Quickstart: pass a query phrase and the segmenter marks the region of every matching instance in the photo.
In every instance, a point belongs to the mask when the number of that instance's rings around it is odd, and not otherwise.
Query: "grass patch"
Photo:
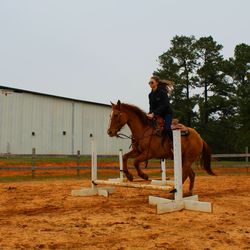
[[[55,175],[53,176],[39,176],[35,177],[29,176],[12,176],[0,177],[0,182],[14,182],[31,181],[42,181],[59,180],[70,180],[70,179],[74,180],[85,179],[90,179],[86,176],[82,176],[78,177],[74,176],[69,176]]]
[[[65,163],[76,162],[77,164],[77,160],[78,160],[76,156],[36,156],[34,159],[34,160],[36,164],[45,163],[51,163],[49,164],[58,163]],[[8,157],[0,157],[1,165],[8,166],[30,165],[32,165],[33,160],[32,156],[12,156]],[[91,160],[91,157],[89,156],[81,156],[79,160],[81,162],[86,162]]]
[[[80,155],[79,160],[77,156],[41,156],[39,155],[34,157],[34,159],[33,159],[31,155],[29,156],[2,156],[0,157],[1,165],[4,166],[13,166],[28,165],[32,165],[33,161],[34,160],[36,165],[42,164],[45,163],[55,164],[59,163],[66,163],[64,164],[75,162],[77,165],[78,159],[80,163],[88,162],[91,161],[91,156],[87,155],[85,156],[81,156]],[[97,161],[104,162],[115,162],[119,163],[119,159],[118,156],[98,156]]]

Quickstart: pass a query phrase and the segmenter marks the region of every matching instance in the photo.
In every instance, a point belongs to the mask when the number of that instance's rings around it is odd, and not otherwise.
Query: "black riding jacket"
[[[158,86],[156,90],[154,91],[152,90],[149,94],[149,113],[154,113],[154,115],[158,115],[164,118],[166,115],[167,114],[171,114],[173,113],[171,107],[170,108],[170,103],[166,88]]]

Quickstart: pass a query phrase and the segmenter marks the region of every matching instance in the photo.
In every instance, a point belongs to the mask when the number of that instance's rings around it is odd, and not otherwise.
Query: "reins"
[[[133,137],[131,136],[129,136],[125,134],[121,133],[117,133],[116,137],[123,139],[133,139]]]
[[[145,130],[142,136],[138,138],[133,137],[132,135],[130,136],[127,135],[122,133],[117,133],[116,137],[123,139],[129,139],[138,141],[145,138],[150,137],[152,138],[153,134],[153,133],[149,135],[145,136],[144,135],[149,128],[150,130],[150,127],[146,129]]]
[[[136,139],[136,138],[131,135],[132,136],[129,136],[125,134],[121,133],[117,133],[117,135],[115,135],[119,138],[124,139],[131,139],[132,141],[132,143],[129,148],[133,145],[133,140],[138,142],[139,141],[142,139],[147,138],[145,137],[150,137],[148,146],[147,151],[147,157],[149,152],[152,139],[152,138],[154,134],[153,132],[149,135],[148,136],[144,136],[145,132],[149,129],[151,128],[149,126],[149,128],[145,130],[142,137]],[[145,168],[147,168],[148,161],[144,162],[146,163]]]
[[[139,136],[133,134],[129,136],[125,134],[121,133],[116,133],[116,137],[122,139],[130,139],[132,142],[129,148],[132,146],[132,147],[136,148],[139,152],[141,151],[140,146],[140,141],[146,138],[150,138],[148,140],[148,145],[146,151],[146,155],[148,156],[150,150],[151,142],[152,144],[152,139],[154,135],[154,128],[157,126],[157,119],[155,118],[151,120],[151,121],[149,124],[151,123],[151,127],[150,125],[141,133],[139,133]],[[145,121],[145,115],[141,115],[144,113],[141,110],[134,107],[132,107],[134,111],[141,119],[143,123],[147,123]],[[123,127],[119,125],[121,125],[121,121],[119,120],[115,123],[117,123],[117,127],[119,128]],[[149,134],[145,135],[149,129],[153,128],[151,129],[153,129]],[[119,114],[118,118],[120,118],[121,114],[120,108],[118,114]],[[147,164],[146,162],[146,166],[147,168]]]

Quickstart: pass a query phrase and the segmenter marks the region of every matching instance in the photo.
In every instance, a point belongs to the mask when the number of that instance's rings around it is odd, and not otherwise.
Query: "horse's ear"
[[[121,103],[119,99],[117,102],[118,109],[120,109],[120,108]]]
[[[110,101],[112,108],[115,104]]]

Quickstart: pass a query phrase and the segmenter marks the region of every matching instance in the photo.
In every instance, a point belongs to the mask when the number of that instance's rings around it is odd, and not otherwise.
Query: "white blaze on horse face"
[[[111,122],[113,115],[113,109],[110,114],[110,117],[108,126],[110,129],[111,123]]]

